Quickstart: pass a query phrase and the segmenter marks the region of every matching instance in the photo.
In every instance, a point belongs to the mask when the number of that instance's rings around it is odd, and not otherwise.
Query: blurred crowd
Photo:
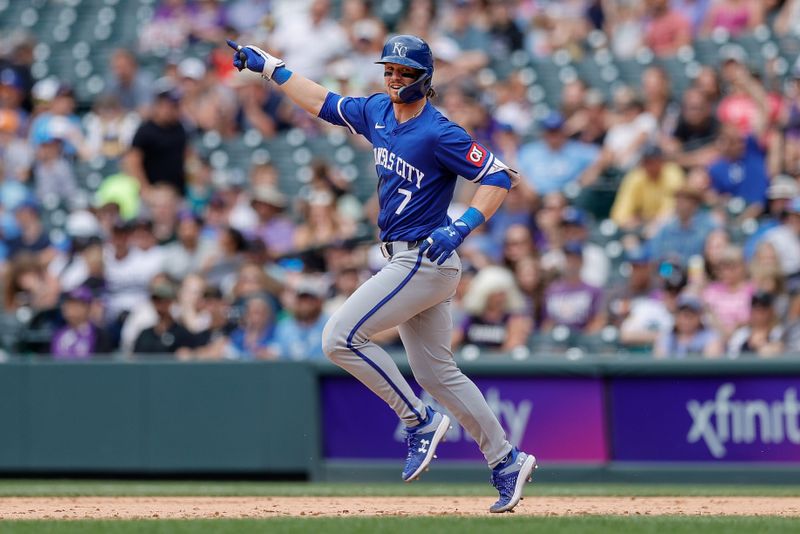
[[[205,148],[232,140],[253,138],[268,148],[301,133],[301,139],[326,138],[334,129],[293,106],[274,85],[233,69],[225,38],[259,45],[282,58],[291,69],[343,94],[365,95],[382,90],[382,69],[373,64],[390,33],[412,33],[429,41],[436,57],[434,105],[524,176],[496,215],[466,240],[459,251],[466,269],[454,299],[454,348],[465,357],[505,351],[521,358],[545,353],[626,352],[663,358],[773,356],[800,352],[800,64],[782,67],[777,55],[756,56],[738,41],[761,35],[764,43],[800,35],[800,0],[418,0],[396,1],[161,0],[150,7],[133,43],[123,43],[109,55],[102,90],[89,99],[76,96],[76,80],[34,76],[37,36],[9,33],[0,47],[0,257],[2,307],[0,350],[74,359],[106,354],[141,357],[169,354],[182,359],[323,359],[320,338],[326,318],[385,262],[376,243],[377,198],[365,198],[354,185],[375,180],[373,175],[350,176],[330,153],[313,153],[292,173],[266,156],[247,164],[245,179],[236,179]],[[607,57],[639,67],[638,83],[593,84],[579,76],[563,76],[557,94],[541,95],[536,65]],[[667,65],[701,42],[713,42],[715,62],[696,62],[680,91]],[[450,215],[461,215],[475,188],[462,180]],[[397,331],[385,331],[375,340],[401,351]],[[371,147],[354,137],[350,146],[361,154]],[[86,179],[93,168],[105,171],[98,184]]]

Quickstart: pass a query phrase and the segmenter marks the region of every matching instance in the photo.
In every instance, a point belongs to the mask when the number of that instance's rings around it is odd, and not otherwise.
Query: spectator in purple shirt
[[[583,266],[583,246],[576,242],[568,242],[564,247],[566,262],[561,279],[551,284],[546,293],[544,330],[549,330],[556,326],[563,325],[574,331],[585,334],[597,333],[604,325],[605,319],[602,309],[603,296],[601,289],[585,283],[581,278],[581,270]]]
[[[103,332],[90,322],[90,312],[92,300],[92,293],[90,289],[82,286],[74,289],[65,295],[61,307],[61,311],[66,324],[54,333],[49,350],[55,359],[84,359],[96,354],[107,352],[109,348]]]

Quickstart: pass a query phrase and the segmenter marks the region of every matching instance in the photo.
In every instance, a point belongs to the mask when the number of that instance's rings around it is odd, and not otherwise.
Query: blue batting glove
[[[231,40],[226,40],[228,46],[236,51],[233,58],[233,65],[240,71],[246,68],[249,70],[262,74],[264,70],[265,62],[265,58],[251,46],[241,46]]]
[[[466,236],[469,232],[469,228],[463,225],[458,225],[454,223],[448,226],[438,228],[424,241],[420,247],[421,250],[430,260],[442,265],[453,253],[463,241]]]

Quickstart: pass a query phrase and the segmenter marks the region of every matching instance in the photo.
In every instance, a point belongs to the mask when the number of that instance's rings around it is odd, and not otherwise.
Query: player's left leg
[[[490,507],[490,512],[505,512],[513,509],[521,499],[524,484],[529,481],[536,466],[536,457],[520,451],[507,441],[505,432],[477,386],[463,374],[454,361],[451,349],[452,323],[450,298],[409,319],[398,328],[406,349],[413,374],[418,383],[449,411],[478,443],[492,471],[492,483],[499,492],[499,500]]]
[[[399,326],[400,337],[407,352],[410,366],[416,381],[450,412],[476,441],[490,466],[496,466],[513,448],[506,438],[505,432],[477,386],[463,374],[454,361],[451,349],[452,321],[450,310],[451,303],[449,299],[417,315]]]

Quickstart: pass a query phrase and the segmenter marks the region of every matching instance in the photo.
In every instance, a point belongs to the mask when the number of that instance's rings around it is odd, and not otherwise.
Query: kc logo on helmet
[[[485,160],[487,155],[487,151],[475,142],[473,142],[467,155],[466,158],[469,162],[478,167],[482,166]]]
[[[396,55],[403,57],[406,57],[407,51],[407,46],[406,46],[401,43],[394,43],[393,46],[393,54]]]

